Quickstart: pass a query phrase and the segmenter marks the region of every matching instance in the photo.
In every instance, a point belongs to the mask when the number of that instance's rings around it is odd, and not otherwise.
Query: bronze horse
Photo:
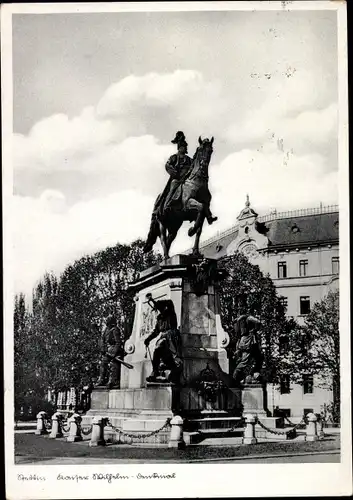
[[[200,256],[199,247],[199,242],[205,218],[205,206],[209,206],[211,199],[211,195],[208,188],[208,169],[213,151],[213,144],[214,138],[210,139],[212,140],[199,138],[199,146],[196,150],[190,170],[186,177],[177,188],[181,192],[175,197],[179,200],[165,210],[162,208],[157,212],[154,221],[152,218],[152,224],[149,236],[149,248],[152,248],[159,236],[161,242],[165,259],[169,258],[169,251],[172,243],[176,237],[179,230],[184,221],[195,221],[194,225],[188,231],[189,236],[195,235],[195,240],[192,253],[196,256]],[[157,199],[157,203],[161,195]]]

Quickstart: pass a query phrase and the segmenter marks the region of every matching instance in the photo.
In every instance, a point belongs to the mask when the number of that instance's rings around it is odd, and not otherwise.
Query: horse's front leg
[[[193,249],[192,254],[195,256],[201,256],[199,248],[199,243],[205,218],[205,217],[202,211],[201,214],[200,221],[197,228],[195,240]]]

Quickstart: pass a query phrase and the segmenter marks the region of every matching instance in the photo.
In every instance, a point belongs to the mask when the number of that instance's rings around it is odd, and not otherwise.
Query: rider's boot
[[[149,382],[155,382],[157,379],[157,375],[153,370],[151,374],[149,375],[151,376],[146,377],[146,381]]]
[[[208,219],[207,220],[210,226],[213,222],[214,222],[218,220],[218,218],[216,215],[215,217],[211,216],[206,218]]]

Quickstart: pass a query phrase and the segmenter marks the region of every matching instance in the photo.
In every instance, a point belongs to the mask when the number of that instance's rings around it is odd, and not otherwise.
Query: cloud
[[[260,213],[275,208],[279,210],[289,210],[304,207],[316,207],[322,202],[326,204],[335,204],[338,200],[338,171],[324,172],[325,159],[318,153],[307,154],[300,156],[279,150],[276,143],[269,143],[259,150],[244,149],[230,155],[218,165],[214,166],[210,171],[211,188],[215,194],[213,199],[215,211],[230,223],[229,218],[233,217],[233,225],[235,221],[235,217],[243,206],[247,194],[249,194],[253,205]]]
[[[233,225],[248,193],[254,207],[260,214],[272,208],[287,210],[337,202],[337,108],[335,102],[326,102],[320,91],[315,98],[315,79],[298,71],[291,76],[271,75],[273,83],[268,87],[267,77],[260,85],[263,99],[261,106],[250,105],[246,114],[234,112],[238,96],[231,96],[218,81],[205,79],[201,73],[190,69],[165,74],[151,73],[140,76],[132,75],[110,86],[95,106],[86,107],[78,116],[71,118],[63,114],[57,114],[37,122],[27,136],[14,134],[13,157],[17,192],[23,195],[14,197],[14,247],[16,267],[16,290],[29,289],[45,270],[61,271],[68,262],[80,256],[119,242],[129,242],[147,234],[154,199],[168,180],[163,164],[176,147],[170,144],[171,137],[178,129],[186,132],[191,154],[198,135],[215,135],[215,152],[210,164],[210,186],[213,197],[212,210],[220,219],[213,227],[205,225],[204,238]],[[172,249],[173,253],[189,248],[194,241],[185,235],[188,227],[186,223]]]
[[[65,204],[65,199],[62,193],[46,191],[38,198],[14,196],[12,208],[13,214],[13,241],[15,269],[15,292],[23,291],[29,295],[34,284],[46,271],[61,272],[68,263],[81,256],[107,247],[118,243],[128,243],[145,234],[148,230],[150,215],[153,204],[153,198],[149,197],[138,191],[126,190],[101,199],[99,198],[86,202],[78,203],[69,208]]]

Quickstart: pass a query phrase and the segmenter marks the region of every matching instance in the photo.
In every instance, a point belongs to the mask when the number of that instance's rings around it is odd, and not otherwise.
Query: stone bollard
[[[35,433],[37,435],[44,435],[48,434],[48,432],[46,428],[45,423],[46,412],[42,411],[41,411],[37,414],[36,419],[37,417],[37,425]]]
[[[97,416],[93,418],[92,425],[92,430],[91,439],[89,445],[89,446],[93,447],[98,446],[105,446],[106,444],[104,437],[104,427],[107,419],[101,416]]]
[[[315,414],[310,412],[307,416],[308,423],[306,427],[306,436],[305,440],[308,441],[315,441],[319,439],[317,432],[317,418]]]
[[[69,426],[70,426],[69,430],[69,434],[67,438],[67,442],[75,442],[82,441],[83,439],[81,431],[81,424],[82,418],[79,414],[75,413],[68,419]]]
[[[184,449],[186,446],[186,444],[183,437],[183,424],[184,422],[181,416],[175,415],[170,422],[171,427],[170,438],[168,445],[169,449],[170,448]]]
[[[255,436],[255,432],[256,416],[251,414],[247,414],[246,416],[245,414],[245,424],[244,435],[242,443],[245,444],[255,444],[257,443],[257,439]]]
[[[323,422],[322,417],[321,415],[317,413],[316,415],[317,419],[317,434],[319,438],[320,439],[324,438],[325,435],[323,429]]]
[[[55,412],[52,417],[52,428],[49,437],[53,439],[57,438],[61,438],[63,437],[62,428],[61,421],[62,423],[62,414],[59,412]]]

